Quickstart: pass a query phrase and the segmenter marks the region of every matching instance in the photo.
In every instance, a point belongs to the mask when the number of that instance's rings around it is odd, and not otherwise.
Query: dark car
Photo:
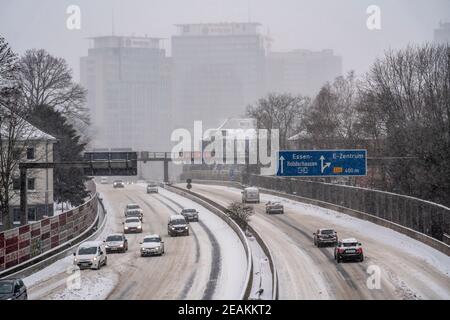
[[[0,281],[0,300],[28,300],[27,289],[25,285],[21,279],[3,279],[1,280]]]
[[[105,245],[106,253],[119,252],[125,253],[128,249],[128,241],[124,234],[123,234],[117,233],[119,234],[114,234],[108,235],[105,241]]]
[[[336,245],[338,241],[338,237],[336,231],[332,229],[326,228],[328,229],[319,229],[313,234],[314,238],[314,243],[317,247],[321,247],[325,245],[331,245],[335,246]]]
[[[189,222],[197,222],[199,221],[198,212],[196,209],[182,209],[181,213],[180,214],[185,217],[185,219]]]
[[[168,227],[168,233],[171,237],[180,235],[189,236],[189,226],[184,216],[180,215],[174,215],[169,218]]]
[[[121,180],[115,180],[113,183],[113,188],[124,188],[125,186],[124,182]]]
[[[127,218],[131,217],[135,217],[139,218],[143,223],[143,213],[141,209],[130,209],[126,211],[125,216]]]
[[[280,202],[274,201],[270,201],[266,203],[266,212],[267,214],[278,213],[283,214],[284,212],[284,206]]]
[[[342,261],[349,261],[349,260],[362,262],[364,260],[364,256],[362,246],[357,240],[353,238],[345,239],[338,242],[337,246],[335,248],[334,257],[338,264]]]

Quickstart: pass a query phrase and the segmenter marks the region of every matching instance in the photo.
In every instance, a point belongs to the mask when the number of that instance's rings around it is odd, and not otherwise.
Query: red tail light
[[[345,249],[339,248],[338,251],[340,253],[344,253]]]
[[[363,252],[362,248],[359,248],[355,251],[359,254],[361,254]]]

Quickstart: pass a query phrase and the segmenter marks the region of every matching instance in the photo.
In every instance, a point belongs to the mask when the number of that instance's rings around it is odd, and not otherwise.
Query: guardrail
[[[251,249],[246,236],[241,228],[237,225],[238,224],[226,215],[227,208],[197,193],[174,186],[166,186],[167,189],[198,203],[203,206],[223,220],[235,231],[243,244],[248,261],[246,276],[246,285],[241,295],[241,300],[247,300],[251,295],[252,284],[253,279],[252,275],[253,269],[253,262]],[[269,262],[272,274],[272,286],[273,298],[274,300],[278,299],[278,281],[277,274],[270,251],[268,247],[254,229],[249,226],[249,230],[254,236],[269,259]]]
[[[0,233],[0,277],[10,276],[26,269],[39,267],[43,261],[47,261],[52,257],[60,254],[66,251],[90,236],[98,230],[99,215],[98,208],[98,194],[94,193],[90,199],[80,206],[69,211],[36,222]]]
[[[412,197],[381,191],[355,187],[287,178],[253,175],[249,175],[247,182],[237,175],[234,181],[230,181],[228,175],[223,173],[216,174],[212,172],[202,171],[192,171],[181,174],[182,179],[188,178],[218,181],[236,186],[250,185],[265,189],[269,193],[320,206],[354,216],[395,230],[424,243],[450,256],[450,247],[444,234],[450,234],[450,208],[434,203]]]

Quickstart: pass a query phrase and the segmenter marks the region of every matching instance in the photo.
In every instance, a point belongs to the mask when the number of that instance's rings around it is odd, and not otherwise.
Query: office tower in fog
[[[333,81],[335,77],[342,75],[342,57],[334,55],[332,50],[327,49],[321,51],[297,50],[286,52],[269,52],[267,58],[267,78],[266,82],[267,90],[273,92],[298,94],[314,96],[327,81]]]
[[[169,63],[165,55],[165,50],[160,47],[160,39],[145,37],[106,36],[92,38],[93,44],[86,57],[81,58],[81,82],[88,91],[88,103],[92,124],[93,145],[97,148],[122,148],[126,146],[138,151],[143,150],[165,150],[169,148],[170,135],[167,125],[169,118],[170,70]]]
[[[248,104],[253,102],[264,94],[265,50],[262,36],[259,31],[260,23],[217,23],[213,24],[177,24],[178,34],[172,37],[172,57],[173,85],[172,89],[173,103],[173,126],[192,128],[193,120],[203,120],[204,127],[215,128],[228,117],[243,115]]]
[[[439,28],[434,30],[434,42],[442,44],[449,43],[450,43],[450,22],[442,23],[442,21],[439,25]]]

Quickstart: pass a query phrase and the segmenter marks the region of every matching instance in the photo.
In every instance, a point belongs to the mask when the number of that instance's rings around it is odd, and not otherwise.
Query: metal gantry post
[[[28,223],[27,206],[27,168],[25,167],[20,167],[20,219],[21,225],[25,225]]]

